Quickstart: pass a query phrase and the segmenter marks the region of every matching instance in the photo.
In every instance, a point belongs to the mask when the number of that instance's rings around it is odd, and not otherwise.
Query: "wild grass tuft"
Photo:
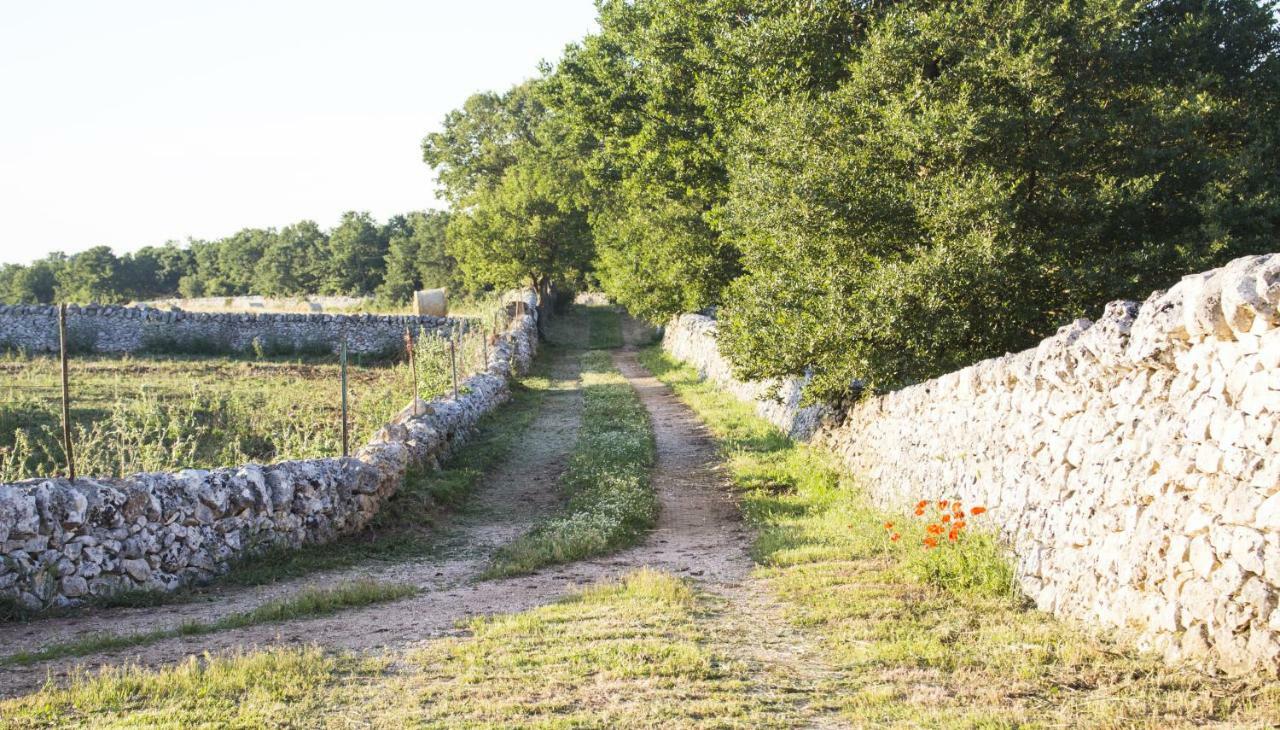
[[[579,437],[559,484],[568,501],[563,513],[545,521],[496,553],[486,576],[493,577],[527,573],[545,565],[561,563],[606,553],[634,543],[655,521],[658,506],[648,478],[654,455],[654,446],[647,413],[634,390],[612,366],[607,352],[594,351],[582,354],[584,407]]]

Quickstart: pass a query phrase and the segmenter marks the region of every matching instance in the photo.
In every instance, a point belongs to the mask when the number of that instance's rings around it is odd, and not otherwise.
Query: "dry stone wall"
[[[1042,610],[1124,632],[1170,659],[1206,658],[1224,669],[1280,671],[1280,301],[1280,254],[1242,258],[1220,269],[1191,276],[1142,302],[1112,302],[1097,322],[1075,321],[1032,350],[984,361],[954,373],[858,403],[823,420],[811,440],[836,453],[882,505],[903,509],[920,499],[950,498],[987,506],[989,522],[1012,551],[1022,588]],[[685,316],[672,324],[664,341],[668,350],[714,373],[714,327]],[[735,393],[754,399],[755,385],[735,384]]]
[[[350,352],[358,354],[380,354],[401,349],[405,327],[447,337],[456,328],[466,328],[465,320],[428,316],[359,314],[213,313],[106,305],[68,306],[68,338],[77,350],[110,353],[123,353],[144,351],[219,350],[249,352],[258,347],[270,352],[329,350],[335,352],[344,339]],[[57,351],[60,346],[56,307],[48,305],[0,305],[0,347],[14,347],[39,352]]]
[[[715,318],[700,314],[685,314],[676,318],[664,331],[663,348],[674,357],[696,368],[700,376],[713,382],[742,400],[753,403],[758,415],[798,440],[806,440],[811,437],[824,417],[830,414],[830,409],[821,405],[801,406],[801,399],[806,380],[802,378],[789,378],[764,381],[741,381],[734,377],[731,363],[720,354],[716,345],[717,325]]]
[[[130,590],[171,590],[224,573],[235,560],[270,547],[296,547],[325,542],[363,529],[400,485],[409,464],[436,465],[469,435],[479,419],[509,398],[509,378],[527,371],[535,352],[537,336],[533,295],[524,296],[527,314],[517,316],[492,347],[486,369],[463,381],[459,397],[410,404],[350,458],[317,459],[206,470],[138,474],[122,479],[38,479],[0,486],[0,597],[33,609],[80,604],[89,598]]]

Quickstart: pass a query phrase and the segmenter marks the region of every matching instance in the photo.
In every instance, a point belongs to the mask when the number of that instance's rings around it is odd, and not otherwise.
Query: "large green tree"
[[[321,292],[333,294],[361,294],[373,292],[383,279],[382,263],[387,251],[387,241],[381,229],[367,212],[344,212],[341,223],[331,231],[328,241],[329,254],[326,267],[326,274],[321,284]]]
[[[439,211],[424,211],[396,217],[387,223],[388,251],[385,263],[385,278],[378,290],[379,297],[388,302],[401,303],[409,300],[414,291],[425,288],[457,288],[460,284],[455,277],[456,263],[446,251],[446,228],[449,215]]]
[[[591,235],[586,219],[584,182],[574,147],[561,118],[546,106],[543,80],[533,80],[500,95],[478,93],[447,117],[442,131],[428,135],[423,144],[424,161],[436,168],[443,192],[454,206],[447,230],[447,246],[467,284],[471,288],[533,286],[544,300],[554,289],[579,287],[591,262]]]
[[[841,81],[828,93],[789,93],[749,110],[730,152],[729,228],[743,251],[745,273],[725,301],[722,346],[747,376],[813,372],[820,395],[840,395],[857,379],[873,387],[895,387],[1031,344],[1073,317],[1096,314],[1107,299],[1137,296],[1242,254],[1272,249],[1280,208],[1277,168],[1277,36],[1271,7],[1246,0],[1189,0],[1078,2],[919,2],[889,5],[873,15]]]

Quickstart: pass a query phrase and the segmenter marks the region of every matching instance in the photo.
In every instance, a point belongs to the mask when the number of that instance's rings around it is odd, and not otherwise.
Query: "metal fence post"
[[[457,372],[456,349],[454,340],[451,336],[449,340],[449,348],[451,365],[453,396],[455,400],[458,398],[458,381]]]
[[[59,337],[60,343],[61,385],[63,443],[67,462],[67,467],[69,479],[74,481],[76,477],[71,431],[69,404],[68,347],[66,324],[66,304],[60,304],[58,312]]]
[[[341,419],[342,455],[345,459],[349,454],[348,404],[347,389],[348,382],[347,373],[347,344],[345,340],[341,342],[340,351],[341,404]]]

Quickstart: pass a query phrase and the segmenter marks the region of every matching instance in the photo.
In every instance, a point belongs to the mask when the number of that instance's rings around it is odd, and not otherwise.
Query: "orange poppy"
[[[894,524],[893,522],[885,522],[883,527],[887,530],[892,529],[892,528]]]
[[[978,507],[974,507],[970,510],[970,514],[975,516],[982,514],[986,512],[986,508],[981,506],[976,506]]]
[[[937,538],[933,537],[928,537],[923,540],[923,544],[928,548],[933,548],[937,547],[938,543]]]
[[[951,515],[947,514],[943,514],[945,515],[942,515],[941,520],[944,524],[951,521]]]
[[[950,503],[946,500],[939,500],[938,505],[939,509],[945,509],[948,505]]]
[[[943,532],[943,528],[937,524],[929,524],[926,529],[930,534],[940,534]]]
[[[899,537],[901,537],[899,533],[895,533],[890,537],[891,541],[896,542],[901,538]]]

